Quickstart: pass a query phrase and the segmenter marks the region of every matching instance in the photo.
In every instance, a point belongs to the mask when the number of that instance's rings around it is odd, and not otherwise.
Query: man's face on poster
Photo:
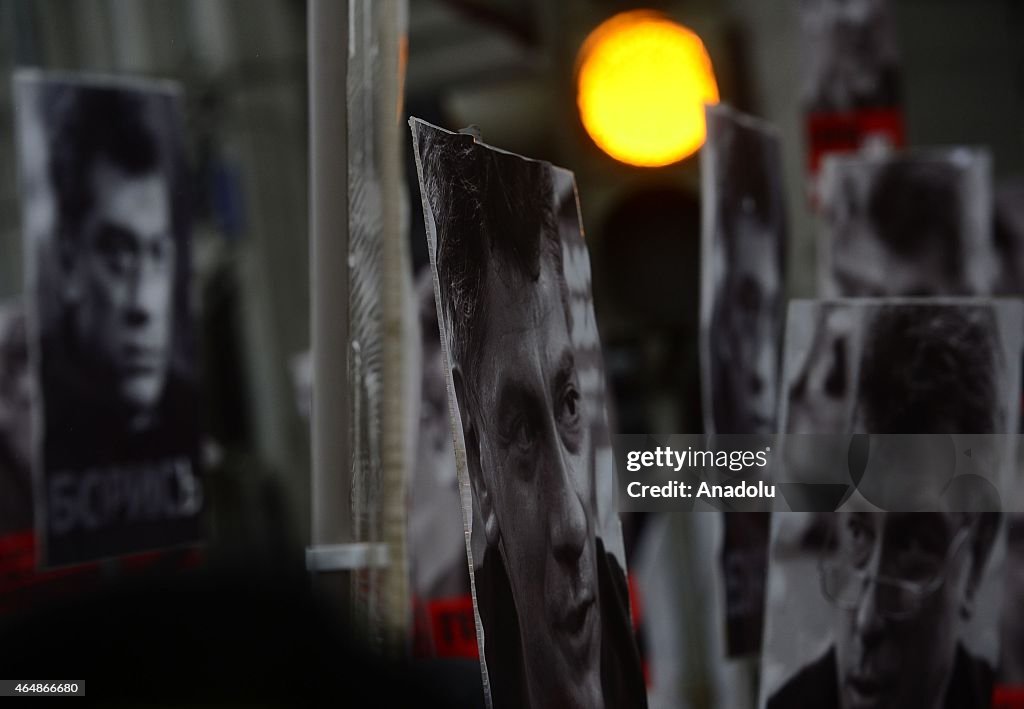
[[[884,17],[879,0],[827,0],[831,10],[828,15],[830,31],[828,36],[836,80],[841,82],[848,96],[865,98],[874,96],[878,92],[885,60],[883,23]]]
[[[838,514],[835,551],[828,563],[831,572],[823,571],[823,580],[835,606],[836,651],[840,704],[845,709],[939,707],[953,669],[962,614],[968,606],[974,590],[971,578],[973,528],[963,514],[849,512]]]
[[[771,225],[763,222],[748,210],[742,210],[732,223],[731,230],[724,237],[732,240],[736,257],[729,265],[722,292],[717,299],[724,309],[727,362],[727,375],[731,381],[729,392],[735,399],[730,408],[737,418],[732,424],[733,432],[754,433],[768,433],[774,431],[777,378],[777,319],[781,286],[776,234]]]
[[[468,384],[477,392],[472,412],[479,452],[479,469],[470,473],[479,479],[473,489],[483,515],[490,553],[498,546],[509,578],[519,622],[529,695],[534,706],[602,707],[600,673],[600,620],[588,424],[583,412],[568,321],[552,256],[543,252],[539,281],[531,283],[492,268],[486,285],[485,332],[475,381]]]
[[[965,292],[967,288],[966,275],[962,267],[952,273],[948,265],[960,239],[959,224],[949,208],[956,198],[956,192],[950,189],[942,199],[941,212],[913,202],[915,183],[908,177],[898,187],[907,192],[904,214],[891,214],[887,217],[901,223],[887,223],[882,216],[872,219],[869,204],[872,199],[872,192],[881,189],[871,176],[847,174],[837,178],[826,216],[833,234],[833,274],[842,295],[851,297],[926,296]],[[919,246],[908,253],[900,253],[886,242],[885,233],[897,233],[911,229]]]
[[[816,322],[812,342],[805,359],[799,364],[800,368],[789,392],[789,418],[787,433],[804,434],[843,431],[848,427],[849,406],[853,375],[852,361],[857,324],[847,311],[837,309],[824,312]]]
[[[87,376],[94,378],[92,384],[107,387],[119,405],[134,421],[143,421],[160,400],[166,382],[171,352],[175,244],[171,228],[171,211],[168,180],[156,170],[140,175],[130,174],[103,158],[97,161],[89,176],[93,203],[82,222],[66,279],[74,302],[72,317],[73,335]]]

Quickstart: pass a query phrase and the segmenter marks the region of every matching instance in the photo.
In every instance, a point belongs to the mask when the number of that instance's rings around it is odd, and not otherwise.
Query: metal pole
[[[346,85],[348,41],[348,2],[337,0],[308,0],[308,32],[311,265],[311,328],[313,381],[312,424],[311,549],[352,542],[351,487],[350,393],[347,386],[349,325],[347,138]],[[336,572],[339,598],[348,599],[348,572]]]

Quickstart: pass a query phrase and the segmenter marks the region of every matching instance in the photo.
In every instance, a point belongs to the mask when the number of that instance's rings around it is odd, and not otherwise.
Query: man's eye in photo
[[[171,237],[167,235],[163,235],[152,242],[149,247],[148,254],[154,264],[161,267],[165,266],[170,262],[174,247]]]
[[[118,274],[126,273],[133,267],[138,259],[138,249],[131,237],[116,229],[105,229],[100,234],[96,243],[98,252],[111,270]]]
[[[129,249],[117,249],[119,250],[109,252],[105,255],[107,263],[111,270],[120,275],[126,274],[133,269],[137,261],[137,254]]]
[[[526,448],[533,444],[534,436],[532,426],[523,419],[516,425],[514,441],[517,446],[521,448]]]
[[[852,520],[846,524],[844,539],[844,545],[846,552],[858,566],[865,565],[870,558],[874,543],[874,532],[864,523],[856,520]]]
[[[580,416],[580,396],[575,387],[571,386],[566,389],[563,396],[562,405],[562,419],[565,424],[574,425],[578,424]]]
[[[571,453],[577,453],[581,444],[582,418],[582,398],[572,378],[563,388],[556,405],[556,413],[559,432],[563,443]]]

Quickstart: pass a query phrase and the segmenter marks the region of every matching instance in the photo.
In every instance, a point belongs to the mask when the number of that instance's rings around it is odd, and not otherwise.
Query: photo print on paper
[[[466,521],[485,688],[489,704],[498,707],[646,707],[644,683],[631,624],[620,528],[614,509],[613,473],[599,344],[590,296],[589,258],[582,237],[574,180],[568,171],[489,147],[468,134],[451,133],[412,118],[411,123],[435,284],[452,426]]]
[[[36,490],[36,523],[43,565],[61,565],[196,542],[201,539],[202,484],[199,469],[196,347],[189,301],[190,229],[180,93],[173,84],[22,71],[15,78],[19,159],[25,232],[32,373],[40,392],[33,466]]]

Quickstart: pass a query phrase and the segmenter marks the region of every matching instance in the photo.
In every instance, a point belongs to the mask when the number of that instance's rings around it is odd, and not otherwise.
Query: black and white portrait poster
[[[789,304],[784,353],[780,432],[812,436],[789,436],[784,452],[788,475],[803,469],[817,472],[823,465],[846,460],[847,449],[832,450],[842,439],[831,434],[866,433],[901,434],[1010,434],[1020,425],[1016,393],[1010,390],[1020,382],[1021,306],[1016,299],[938,297],[927,299],[914,298],[794,300]],[[971,382],[999,387],[995,392]],[[801,503],[797,508],[814,509]]]
[[[767,623],[762,669],[762,708],[785,709],[812,707],[952,707],[971,709],[992,706],[993,670],[998,651],[998,629],[1002,594],[1002,522],[999,513],[862,513],[846,511],[819,519],[811,513],[788,512],[773,516]],[[863,569],[863,557],[895,557],[898,547],[916,546],[928,550],[914,572],[899,568],[901,561],[884,570]],[[909,600],[927,591],[927,598]]]
[[[799,0],[801,35],[802,100],[807,128],[810,169],[815,174],[824,155],[836,152],[852,152],[874,147],[901,147],[904,143],[904,124],[901,95],[901,72],[897,49],[896,29],[892,12],[892,0]]]
[[[416,289],[422,362],[416,452],[409,488],[410,585],[414,601],[415,619],[413,646],[415,655],[422,657],[478,657],[472,599],[470,588],[460,494],[449,414],[445,367],[439,332],[432,271],[428,266],[417,276]]]
[[[982,149],[952,148],[906,152],[884,156],[846,155],[826,158],[822,171],[821,231],[819,248],[821,289],[828,296],[882,296],[991,295],[996,277],[992,255],[991,238],[993,216],[990,155]]]
[[[1018,177],[999,183],[995,191],[995,216],[994,243],[998,268],[997,292],[1003,295],[1024,296],[1024,180]],[[1015,707],[1024,702],[1024,604],[1007,602],[1004,609],[1001,663],[999,677],[1001,686],[997,688],[997,707]],[[1007,523],[1006,599],[1024,599],[1024,515],[1016,512],[1024,508],[1024,446],[1018,449],[1018,473],[1013,494],[1015,514],[1009,516]]]
[[[1006,601],[1004,607],[1000,670],[998,676],[1002,691],[1015,698],[1018,705],[1024,693],[1024,606],[1020,601],[1024,596],[1024,515],[1019,513],[1024,503],[1024,449],[1018,447],[1016,475],[1011,499],[1014,513],[1007,518]],[[1008,701],[1007,706],[1016,705]]]
[[[614,505],[613,471],[599,342],[590,295],[589,255],[583,240],[573,175],[563,169],[489,147],[469,134],[450,133],[413,118],[411,123],[438,305],[439,322],[477,618],[478,641],[488,705],[500,707],[646,707],[644,683],[631,624],[620,527]]]
[[[916,512],[880,511],[863,485],[874,473],[917,475],[908,468],[894,473],[883,455],[893,437],[870,435],[861,484],[832,514],[781,513],[773,515],[760,705],[774,709],[793,707],[990,707],[998,649],[1006,548],[1002,515],[984,506],[973,512],[942,493]],[[979,452],[962,454],[957,439],[1016,431],[1019,370],[1021,302],[947,298],[931,300],[895,299],[792,302],[788,318],[784,373],[786,398],[784,431],[805,433],[944,434],[927,437],[931,466],[915,483],[947,492],[948,475],[980,472]],[[847,452],[806,449],[801,455],[817,459],[816,467],[847,462]],[[988,477],[1003,500],[1009,488],[1010,467],[1001,465]],[[1011,437],[996,435],[997,447],[1015,443]],[[945,439],[949,450],[934,448]],[[1009,454],[988,459],[1009,461]]]
[[[706,433],[769,434],[776,430],[778,372],[784,307],[784,270],[786,231],[779,138],[773,127],[722,105],[706,106],[708,135],[701,157],[702,181],[702,253],[701,334],[705,429]]]
[[[703,406],[706,433],[774,434],[777,424],[779,362],[784,311],[784,271],[786,231],[779,138],[773,127],[721,104],[707,107],[707,140],[702,152],[702,248],[701,351]],[[721,559],[724,594],[726,650],[732,656],[756,653],[760,648],[763,619],[763,596],[769,526],[768,513],[725,513]]]
[[[190,237],[180,92],[173,84],[25,71],[15,75],[15,90],[25,246],[31,372],[40,396],[35,412],[33,465],[36,494],[36,523],[41,565],[53,566],[196,542],[201,538],[202,485],[198,463],[196,352],[189,301]]]

